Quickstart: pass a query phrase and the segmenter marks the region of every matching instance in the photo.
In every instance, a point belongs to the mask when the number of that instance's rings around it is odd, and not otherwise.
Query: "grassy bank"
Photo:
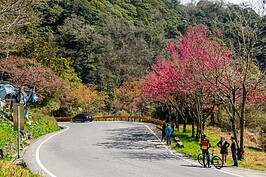
[[[12,156],[16,151],[17,145],[16,147],[17,137],[17,133],[14,131],[12,126],[10,122],[5,121],[2,119],[0,119],[0,148],[3,149],[5,156],[6,159],[11,160]]]
[[[14,159],[17,154],[17,133],[13,128],[10,122],[0,119],[0,148],[3,149],[4,157],[4,161],[0,159],[0,177],[22,177],[41,176],[39,175],[33,174],[28,170],[24,168],[21,166],[12,164],[10,161]],[[60,130],[60,128],[55,120],[55,119],[45,116],[39,116],[39,117],[31,121],[27,121],[27,122],[24,127],[24,138],[21,134],[21,147],[25,147],[29,142],[28,142],[30,137],[34,139],[40,138],[39,137],[52,132]]]
[[[245,159],[240,161],[239,162],[239,166],[256,170],[266,170],[266,154],[264,151],[260,150],[256,150],[256,147],[246,147],[245,150]],[[187,127],[187,131],[186,133],[182,133],[182,127],[178,133],[175,129],[176,134],[181,141],[184,145],[185,148],[179,148],[175,147],[175,143],[172,143],[172,148],[176,150],[178,152],[194,158],[196,158],[199,153],[201,152],[199,144],[201,142],[197,142],[196,143],[195,138],[191,137],[191,133],[192,131],[190,126]],[[229,143],[231,143],[230,138],[230,134],[225,132],[222,132],[220,128],[214,127],[207,127],[205,131],[205,135],[206,134],[208,139],[209,139],[212,146],[210,150],[214,149],[214,154],[219,155],[221,155],[219,153],[220,149],[216,146],[221,136],[224,136]],[[227,165],[233,165],[233,161],[231,155],[230,148],[227,163]],[[249,145],[248,139],[246,139],[245,145]]]
[[[46,117],[42,117],[28,123],[25,127],[25,131],[27,132],[31,132],[33,139],[36,139],[46,134],[60,130],[60,128],[57,124],[56,120],[54,118]]]
[[[52,118],[46,117],[42,117],[33,121],[26,123],[24,127],[24,136],[27,136],[25,137],[21,136],[22,143],[21,146],[24,147],[29,137],[28,136],[32,137],[34,139],[40,138],[39,137],[52,132],[60,130],[60,128],[57,124],[57,122]],[[5,121],[2,119],[0,119],[0,148],[3,149],[4,154],[4,158],[7,160],[11,160],[14,155],[17,151],[17,132],[15,131],[14,130],[12,125],[11,122]]]
[[[30,171],[22,167],[15,165],[10,162],[5,161],[1,160],[0,161],[0,177],[43,177],[40,175],[31,173]]]

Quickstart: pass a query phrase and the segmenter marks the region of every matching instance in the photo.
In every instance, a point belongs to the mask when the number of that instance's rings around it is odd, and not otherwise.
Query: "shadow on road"
[[[190,167],[203,168],[207,168],[200,165],[196,165],[190,164],[188,165],[180,165],[186,167]]]
[[[106,142],[95,144],[99,146],[103,147],[107,149],[112,149],[129,150],[131,151],[123,151],[124,158],[136,159],[159,160],[173,158],[177,158],[177,157],[170,155],[165,151],[165,147],[161,143],[152,133],[148,131],[146,127],[132,127],[128,128],[120,128],[118,129],[106,130],[106,133],[110,135]]]

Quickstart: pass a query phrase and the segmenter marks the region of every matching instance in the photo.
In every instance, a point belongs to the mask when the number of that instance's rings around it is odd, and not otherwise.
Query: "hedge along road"
[[[39,139],[27,149],[24,156],[24,160],[27,164],[30,170],[36,173],[41,173],[46,176],[57,177],[143,177],[157,177],[172,176],[197,177],[201,176],[208,177],[212,177],[217,176],[222,177],[241,176],[231,173],[217,170],[213,168],[203,168],[199,165],[189,160],[186,160],[173,153],[168,147],[161,143],[156,134],[156,129],[153,125],[149,124],[130,122],[98,122],[78,123],[60,123],[60,125],[68,128],[54,134],[47,135]]]

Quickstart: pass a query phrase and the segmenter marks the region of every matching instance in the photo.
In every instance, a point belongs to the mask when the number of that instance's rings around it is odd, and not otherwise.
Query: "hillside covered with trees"
[[[86,111],[96,114],[112,114],[149,115],[170,122],[195,125],[198,130],[192,135],[198,138],[207,124],[216,125],[233,132],[236,137],[239,131],[240,150],[244,153],[244,130],[248,128],[259,132],[260,139],[258,143],[260,148],[266,148],[266,123],[265,119],[266,111],[265,83],[266,51],[266,17],[259,15],[249,7],[206,0],[201,0],[197,3],[183,5],[177,0],[27,0],[7,0],[0,4],[0,74],[0,83],[10,83],[17,87],[28,87],[34,89],[39,98],[39,102],[31,106],[41,108],[43,113],[52,116],[67,116]]]

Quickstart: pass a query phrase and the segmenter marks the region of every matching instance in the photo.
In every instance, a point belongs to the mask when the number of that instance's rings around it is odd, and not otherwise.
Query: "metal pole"
[[[17,114],[18,122],[18,160],[20,157],[20,107],[18,104],[18,110],[17,108],[18,112],[18,116]]]

